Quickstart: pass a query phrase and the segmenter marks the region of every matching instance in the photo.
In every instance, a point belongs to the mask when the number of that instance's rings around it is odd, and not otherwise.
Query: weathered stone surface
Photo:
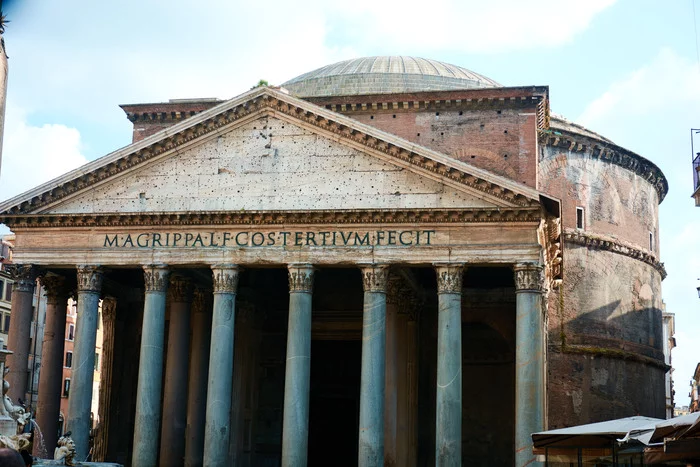
[[[180,153],[150,164],[145,168],[118,178],[51,209],[57,213],[225,210],[345,209],[351,205],[354,209],[377,207],[484,207],[492,204],[406,170],[286,121],[270,117],[263,117]]]

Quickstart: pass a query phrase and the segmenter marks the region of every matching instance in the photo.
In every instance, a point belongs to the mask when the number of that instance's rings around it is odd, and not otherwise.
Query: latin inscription
[[[251,231],[227,232],[172,232],[164,233],[152,232],[121,234],[106,234],[103,246],[107,248],[171,248],[262,247],[345,247],[380,246],[430,246],[435,238],[436,230],[379,230],[375,231],[279,231],[273,232]]]

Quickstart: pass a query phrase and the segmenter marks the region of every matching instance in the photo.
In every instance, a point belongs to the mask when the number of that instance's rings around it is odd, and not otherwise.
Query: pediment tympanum
[[[0,205],[4,221],[11,223],[15,216],[75,215],[117,213],[121,214],[272,211],[320,211],[388,209],[448,209],[537,211],[540,207],[537,191],[397,138],[343,116],[265,87],[251,92],[204,112],[148,138],[102,158]]]

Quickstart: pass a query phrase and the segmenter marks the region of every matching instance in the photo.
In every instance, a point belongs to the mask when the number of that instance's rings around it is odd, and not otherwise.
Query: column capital
[[[212,265],[213,281],[213,291],[215,294],[220,293],[236,293],[238,285],[239,275],[239,269],[237,265],[233,264],[218,264]]]
[[[46,295],[48,305],[59,305],[62,300],[65,303],[68,297],[69,291],[66,287],[65,282],[65,277],[56,274],[48,273],[41,277],[40,281],[45,291],[45,297]]]
[[[169,268],[165,265],[156,264],[158,265],[143,265],[145,290],[147,292],[166,292],[168,285],[168,278],[170,273]]]
[[[100,266],[94,265],[77,265],[77,292],[89,292],[98,293],[101,291],[103,276],[103,270]]]
[[[113,320],[116,316],[117,298],[110,296],[106,296],[102,301],[102,316],[105,323]]]
[[[289,289],[290,293],[298,292],[303,293],[312,293],[313,289],[314,267],[310,264],[289,264],[288,267]]]
[[[193,293],[192,310],[195,313],[203,313],[206,311],[211,309],[211,304],[213,290],[199,286],[196,286]]]
[[[4,268],[10,275],[13,281],[13,290],[17,290],[21,292],[33,292],[35,285],[35,281],[39,274],[38,268],[32,265],[14,264],[9,264],[4,266]]]
[[[191,280],[188,278],[178,274],[175,274],[170,277],[170,282],[168,288],[168,295],[171,302],[192,303],[193,297],[194,287]]]
[[[437,277],[437,285],[438,293],[443,293],[462,294],[464,264],[460,263],[446,263],[444,264],[435,264],[435,268]]]
[[[389,273],[389,265],[385,264],[371,264],[373,265],[361,266],[362,277],[363,281],[363,288],[365,292],[373,292],[386,293]]]
[[[516,292],[543,292],[544,288],[543,267],[537,263],[519,263],[513,266],[514,273]]]

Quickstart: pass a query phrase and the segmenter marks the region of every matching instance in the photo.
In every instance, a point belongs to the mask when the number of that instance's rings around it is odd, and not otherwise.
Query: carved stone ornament
[[[291,265],[288,267],[289,287],[290,293],[295,292],[312,293],[313,289],[313,281],[314,271],[312,266],[308,264],[302,265]]]
[[[62,276],[54,274],[47,274],[42,276],[40,280],[45,292],[48,305],[58,305],[61,301],[66,302],[68,295],[68,291],[65,285],[65,278]]]
[[[238,284],[239,274],[239,270],[237,265],[230,264],[228,265],[218,265],[212,266],[213,278],[213,293],[236,293]]]
[[[166,292],[168,287],[168,279],[170,271],[166,266],[160,265],[143,266],[144,274],[145,292]]]
[[[542,266],[535,263],[522,263],[514,266],[516,292],[543,292],[544,288],[544,280],[542,272]]]
[[[16,290],[20,292],[33,292],[35,286],[35,282],[39,271],[34,265],[10,264],[5,266],[5,270],[10,274],[14,282],[13,285],[13,290]]]
[[[448,265],[440,265],[436,266],[437,282],[438,293],[462,294],[463,274],[464,266],[461,264],[450,264]]]
[[[104,323],[113,322],[116,317],[117,299],[113,297],[109,296],[102,299],[102,315]]]
[[[175,302],[188,303],[192,302],[194,288],[192,282],[188,278],[178,275],[174,275],[170,277],[170,284],[168,288],[168,292],[170,301]]]
[[[92,265],[79,265],[77,268],[77,286],[78,292],[88,292],[99,293],[102,287],[103,271],[101,267]]]
[[[389,273],[389,269],[388,265],[372,265],[372,266],[361,267],[363,282],[363,287],[365,292],[377,292],[386,293]]]
[[[197,286],[194,288],[192,305],[192,309],[194,313],[203,313],[211,308],[212,304],[212,290]]]

